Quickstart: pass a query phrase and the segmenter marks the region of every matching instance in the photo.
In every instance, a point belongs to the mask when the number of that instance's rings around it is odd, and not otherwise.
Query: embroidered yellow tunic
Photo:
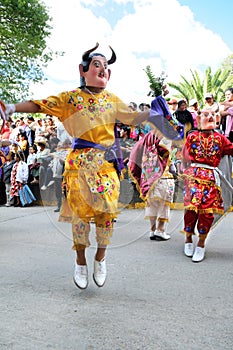
[[[116,217],[118,211],[119,181],[116,171],[112,163],[107,162],[104,158],[104,151],[92,148],[70,150],[65,163],[64,181],[67,187],[67,196],[68,208],[71,209],[71,213],[65,212],[65,205],[61,213],[61,217],[69,215],[73,223],[78,218],[87,220],[103,213],[108,213],[111,218]],[[138,114],[138,112],[130,112],[127,106],[116,96],[106,90],[93,96],[79,89],[61,93],[57,96],[51,96],[43,100],[34,100],[33,102],[40,106],[40,112],[56,116],[63,124],[68,133],[73,137],[80,138],[109,147],[114,143],[114,126],[116,121],[120,121],[125,124],[131,125],[133,120]]]

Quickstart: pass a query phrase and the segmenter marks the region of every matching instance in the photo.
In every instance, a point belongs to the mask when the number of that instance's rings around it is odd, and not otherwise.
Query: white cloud
[[[50,7],[53,20],[53,33],[47,44],[53,49],[65,51],[65,55],[50,63],[46,72],[49,80],[42,86],[33,87],[34,97],[41,98],[68,89],[72,89],[79,85],[79,75],[78,66],[83,52],[93,46],[98,41],[101,45],[101,49],[109,58],[110,52],[107,46],[109,43],[117,53],[117,62],[111,67],[112,73],[108,88],[119,96],[127,103],[133,100],[139,103],[143,101],[149,102],[147,78],[143,69],[149,64],[154,72],[159,74],[164,69],[168,75],[168,81],[178,82],[181,74],[187,76],[192,68],[198,70],[211,66],[213,71],[217,69],[221,63],[231,52],[220,36],[205,28],[202,24],[195,21],[193,13],[187,6],[181,6],[177,0],[133,0],[135,13],[122,16],[112,30],[111,23],[102,17],[96,17],[91,8],[97,4],[106,5],[106,1],[85,0],[85,5],[90,4],[88,8],[83,6],[81,1],[73,0],[60,1],[52,0],[44,0],[46,6]],[[130,2],[126,0],[116,0],[115,3],[121,4]]]

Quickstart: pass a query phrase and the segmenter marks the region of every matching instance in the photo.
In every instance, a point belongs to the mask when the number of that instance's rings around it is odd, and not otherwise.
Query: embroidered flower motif
[[[194,187],[190,189],[190,190],[192,194],[196,193],[196,188]]]
[[[83,109],[83,105],[82,104],[78,104],[77,107],[78,110],[82,110]]]
[[[111,226],[111,222],[109,221],[106,222],[106,227],[110,227]]]
[[[98,192],[100,193],[104,193],[105,189],[103,185],[100,185],[97,189]]]
[[[93,161],[94,158],[93,155],[89,154],[87,156],[87,160],[89,161]]]
[[[96,109],[95,106],[89,106],[88,108],[89,112],[94,113]]]

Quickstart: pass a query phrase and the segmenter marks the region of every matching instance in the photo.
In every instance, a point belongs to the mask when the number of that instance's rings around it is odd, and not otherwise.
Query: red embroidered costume
[[[224,209],[220,186],[219,175],[215,168],[219,166],[222,156],[227,155],[233,155],[233,145],[224,135],[212,130],[206,131],[194,131],[189,134],[186,140],[183,151],[184,160],[192,163],[184,170],[185,186],[184,204],[185,208],[184,223],[184,231],[187,233],[194,233],[195,225],[197,221],[197,227],[199,234],[207,234],[209,231],[214,219],[214,213],[222,214],[224,213]]]

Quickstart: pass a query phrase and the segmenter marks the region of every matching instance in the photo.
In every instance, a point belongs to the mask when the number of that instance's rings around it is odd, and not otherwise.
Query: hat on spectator
[[[211,93],[206,93],[205,95],[205,99],[209,98],[213,98],[213,94]]]
[[[35,139],[34,143],[37,144],[45,144],[43,145],[48,146],[47,139],[45,137],[39,136]]]
[[[173,98],[169,100],[168,103],[169,105],[176,104],[179,102],[175,99]]]
[[[194,106],[197,102],[197,100],[195,99],[191,99],[189,103],[189,106]]]

